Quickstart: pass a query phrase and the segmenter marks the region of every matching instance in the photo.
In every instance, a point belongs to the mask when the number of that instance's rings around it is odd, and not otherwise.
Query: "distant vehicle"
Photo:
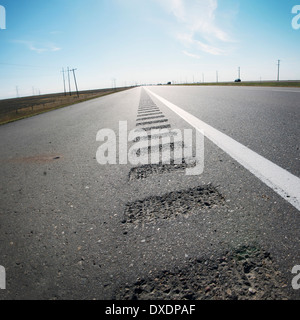
[[[173,83],[169,82],[168,81],[167,85],[171,85]]]
[[[241,82],[241,79],[236,79],[235,82]]]

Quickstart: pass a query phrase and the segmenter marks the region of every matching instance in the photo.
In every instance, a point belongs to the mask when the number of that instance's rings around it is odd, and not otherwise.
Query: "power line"
[[[28,65],[18,64],[8,63],[4,62],[0,62],[0,65],[14,66],[19,67],[33,68],[37,68],[52,69],[53,71],[53,67],[39,66]]]

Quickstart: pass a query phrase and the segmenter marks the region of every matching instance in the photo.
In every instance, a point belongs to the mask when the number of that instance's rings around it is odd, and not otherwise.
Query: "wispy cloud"
[[[227,53],[227,44],[234,42],[228,33],[219,27],[216,22],[216,13],[218,6],[218,0],[165,0],[161,2],[165,9],[171,14],[176,17],[177,22],[179,23],[181,32],[176,35],[177,39],[181,41],[186,46],[191,46],[196,49],[213,55],[222,55]]]
[[[181,51],[184,52],[182,53],[189,57],[196,59],[201,59],[201,56],[200,56],[196,54],[191,53],[184,50],[185,51]]]
[[[192,47],[196,49],[197,50],[201,51],[214,55],[221,55],[226,54],[226,50],[214,45],[206,43],[202,41],[194,39],[194,38],[193,34],[189,34],[185,33],[183,34],[179,34],[177,35],[177,39],[181,41],[184,44]]]
[[[44,52],[53,52],[61,50],[62,49],[58,47],[52,43],[37,43],[33,41],[19,40],[13,40],[12,42],[24,45],[30,50],[40,54]]]

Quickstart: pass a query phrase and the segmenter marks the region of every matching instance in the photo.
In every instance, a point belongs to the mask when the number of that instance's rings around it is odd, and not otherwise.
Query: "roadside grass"
[[[131,88],[118,88],[116,89],[108,89],[85,91],[79,93],[79,97],[77,97],[77,94],[73,92],[71,97],[68,93],[66,96],[62,93],[18,98],[10,99],[0,100],[0,125],[16,121],[65,107],[82,102],[101,97],[118,92],[126,90]]]

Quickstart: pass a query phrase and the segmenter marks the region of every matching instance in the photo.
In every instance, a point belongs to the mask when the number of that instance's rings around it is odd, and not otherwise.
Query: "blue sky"
[[[281,59],[281,80],[300,80],[300,29],[296,30],[292,28],[292,9],[295,5],[300,4],[300,0],[105,0],[0,0],[0,5],[6,8],[6,29],[0,30],[0,98],[16,97],[16,87],[20,96],[63,91],[62,68],[77,68],[76,74],[80,90],[112,87],[114,78],[118,86],[146,83],[185,82],[216,81],[216,70],[220,81],[231,81],[237,78],[237,69],[241,66],[241,79],[246,80],[275,80],[277,76],[277,60]]]

